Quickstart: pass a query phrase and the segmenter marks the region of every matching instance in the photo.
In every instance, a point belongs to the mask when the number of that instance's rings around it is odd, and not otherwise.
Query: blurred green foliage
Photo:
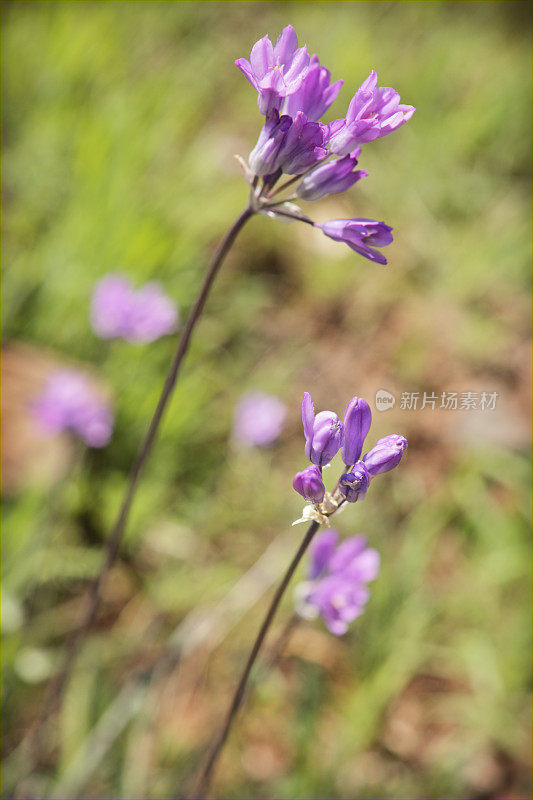
[[[530,236],[529,2],[69,2],[3,3],[3,346],[24,342],[38,352],[90,367],[107,380],[117,417],[113,442],[106,450],[75,454],[52,486],[35,453],[38,480],[22,481],[4,501],[3,614],[4,796],[161,797],[180,796],[220,716],[263,609],[257,602],[215,647],[195,652],[182,672],[149,684],[135,683],[116,713],[122,722],[96,759],[88,738],[116,697],[164,646],[173,629],[197,605],[219,601],[301,509],[289,479],[304,464],[298,406],[303,389],[311,391],[319,407],[340,410],[354,393],[373,399],[374,391],[498,391],[496,412],[393,411],[376,415],[372,438],[397,429],[410,439],[409,455],[401,469],[375,483],[365,502],[338,519],[344,535],[363,529],[382,553],[382,569],[366,613],[340,642],[325,634],[320,624],[300,628],[281,665],[266,675],[231,738],[215,787],[223,797],[528,797],[529,652],[528,427],[527,349]],[[157,277],[187,315],[213,246],[246,203],[246,188],[232,154],[248,154],[261,124],[254,93],[232,63],[267,31],[274,37],[288,22],[345,84],[333,112],[338,117],[371,67],[419,111],[403,130],[365,148],[359,164],[371,174],[352,191],[308,207],[316,220],[355,215],[383,219],[396,229],[385,270],[308,230],[255,218],[243,232],[214,289],[137,498],[119,564],[111,574],[103,613],[79,660],[46,756],[34,764],[20,745],[80,614],[87,577],[95,575],[135,452],[157,398],[174,345],[171,337],[145,347],[99,341],[90,331],[87,307],[94,282],[108,271],[125,271],[138,284]],[[272,449],[238,451],[229,436],[234,404],[246,388],[269,390],[286,401],[290,413],[281,441]],[[56,786],[76,786],[77,794],[51,794]],[[85,777],[72,779],[75,759]]]

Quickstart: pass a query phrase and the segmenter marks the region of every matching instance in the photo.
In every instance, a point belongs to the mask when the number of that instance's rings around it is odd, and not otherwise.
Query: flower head
[[[379,571],[379,555],[376,550],[367,547],[367,541],[364,536],[358,535],[348,538],[339,545],[337,532],[331,530],[317,535],[310,551],[309,581],[301,585],[297,591],[300,596],[299,611],[303,616],[310,617],[321,615],[328,629],[336,635],[342,635],[347,631],[349,623],[362,613],[369,596],[366,584],[376,578]]]
[[[236,440],[241,444],[248,446],[266,446],[274,442],[280,435],[286,416],[286,407],[277,397],[261,392],[252,391],[244,394],[236,407],[234,416],[233,433]]]
[[[371,425],[371,411],[367,402],[362,398],[356,396],[348,403],[342,424],[334,412],[326,411],[315,414],[313,402],[309,393],[304,392],[302,404],[302,417],[305,440],[305,453],[314,466],[297,473],[292,486],[311,504],[305,507],[301,517],[292,524],[313,520],[321,524],[329,525],[330,519],[345,502],[354,503],[364,499],[372,479],[380,473],[389,471],[398,465],[407,446],[406,438],[396,433],[379,439],[374,447],[361,458],[362,448]],[[322,470],[333,458],[340,448],[346,470],[340,475],[332,493],[326,491],[321,476]]]
[[[336,414],[329,411],[320,412],[315,416],[313,401],[309,393],[305,392],[303,397],[302,408],[302,416],[305,439],[305,453],[312,463],[320,467],[324,466],[329,463],[341,447],[343,440],[343,426]]]
[[[393,242],[392,228],[383,222],[379,222],[369,219],[359,218],[361,219],[342,219],[332,220],[317,226],[330,238],[347,244],[352,249],[372,261],[383,265],[387,265],[387,259],[377,250],[372,248],[385,246]]]
[[[398,465],[404,453],[408,446],[407,440],[402,436],[397,434],[391,434],[378,440],[375,446],[363,457],[363,461],[370,474],[373,476],[389,471]]]
[[[283,29],[274,46],[269,37],[265,36],[253,45],[249,61],[243,58],[237,59],[235,63],[258,93],[258,104],[261,113],[266,115],[273,110],[280,111],[284,98],[298,90],[308,70],[310,59],[305,46],[298,49],[298,40],[293,27],[289,25]]]
[[[32,402],[31,411],[42,430],[48,433],[57,433],[64,430],[72,430],[88,445],[96,448],[104,447],[110,440],[113,426],[113,415],[106,400],[96,391],[85,374],[72,370],[61,370],[50,374],[42,393]]]
[[[400,104],[400,95],[393,89],[389,87],[377,87],[378,76],[373,69],[369,76],[358,89],[351,101],[345,119],[340,119],[330,124],[329,148],[331,152],[339,156],[345,156],[358,145],[369,142],[393,132],[412,117],[416,110],[413,106]]]
[[[307,467],[300,472],[296,473],[293,483],[293,487],[308,503],[318,504],[323,501],[325,494],[325,488],[322,480],[322,476],[319,467],[313,464]]]
[[[141,343],[149,343],[175,330],[178,317],[176,305],[163,291],[157,282],[149,282],[136,291],[127,277],[115,274],[110,274],[101,279],[94,288],[91,303],[91,321],[93,329],[97,335],[104,339],[123,338],[130,342]]]

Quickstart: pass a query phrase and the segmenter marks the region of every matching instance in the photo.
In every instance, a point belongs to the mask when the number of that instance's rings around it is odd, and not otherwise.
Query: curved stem
[[[284,593],[301,559],[319,527],[318,522],[312,522],[309,527],[298,549],[280,583],[275,593],[251,650],[226,715],[224,722],[211,747],[198,777],[193,797],[201,800],[206,797],[217,762],[227,738],[234,719],[240,707],[245,694],[249,677],[257,657]]]
[[[81,624],[71,642],[61,671],[52,686],[46,706],[46,717],[60,700],[72,666],[86,634],[94,621],[99,606],[101,586],[116,557],[138,484],[151,451],[163,416],[176,384],[181,364],[187,352],[194,329],[199,320],[215,278],[222,263],[238,234],[246,222],[255,212],[248,206],[237,218],[220,243],[209,266],[199,293],[185,325],[162,389],[160,397],[134,464],[131,471],[129,481],[115,524],[109,537],[103,562],[99,573],[91,587],[86,611]]]
[[[289,218],[309,224],[314,226],[315,224],[311,219],[303,216],[298,216],[298,215],[283,211],[276,208],[272,208],[272,213],[281,216]]]

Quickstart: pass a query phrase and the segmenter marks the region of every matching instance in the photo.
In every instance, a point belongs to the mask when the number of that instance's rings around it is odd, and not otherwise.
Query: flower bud
[[[370,429],[372,418],[370,406],[363,398],[355,397],[350,402],[347,407],[344,418],[344,439],[342,447],[342,457],[345,465],[350,466],[357,462],[361,454],[364,441]]]
[[[304,177],[297,190],[297,195],[306,201],[314,201],[327,195],[341,192],[351,187],[356,182],[369,174],[364,170],[353,170],[357,163],[360,147],[353,153],[341,159],[320,165],[310,173]]]
[[[378,440],[374,447],[363,457],[363,461],[369,472],[372,477],[385,472],[389,471],[398,465],[408,445],[407,441],[403,436],[396,434],[392,434]]]
[[[391,233],[392,228],[383,222],[362,218],[355,219],[341,219],[331,220],[321,225],[315,224],[315,226],[321,228],[324,234],[333,240],[345,243],[353,250],[372,261],[383,265],[387,264],[387,260],[380,251],[374,248],[388,246],[394,240]]]
[[[317,504],[323,501],[325,494],[325,488],[322,480],[322,476],[318,466],[311,465],[295,475],[293,482],[293,488],[306,500],[310,503]]]
[[[302,408],[302,416],[305,439],[306,439],[305,452],[310,461],[319,466],[323,466],[329,463],[341,447],[344,435],[343,426],[336,414],[329,411],[320,412],[315,417],[313,401],[309,393],[305,392],[303,397]]]
[[[265,175],[273,173],[279,168],[279,154],[285,140],[286,134],[292,125],[292,121],[290,117],[285,115],[280,117],[277,110],[270,112],[260,133],[256,144],[249,156],[249,165],[253,174],[258,175]]]
[[[339,490],[342,496],[349,502],[356,502],[364,499],[371,479],[371,474],[363,462],[357,462],[349,473],[343,474],[339,481]]]

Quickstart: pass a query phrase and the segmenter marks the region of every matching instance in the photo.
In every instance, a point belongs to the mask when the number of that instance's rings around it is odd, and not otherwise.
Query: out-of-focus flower
[[[280,170],[287,174],[300,174],[319,161],[327,155],[327,150],[321,146],[324,136],[322,128],[318,123],[308,122],[305,114],[299,112],[293,120],[287,115],[280,117],[277,111],[273,111],[268,115],[257,142],[249,157],[250,168],[253,173],[260,176],[270,175]]]
[[[177,325],[178,313],[176,305],[164,292],[157,282],[149,282],[136,291],[127,277],[116,274],[110,274],[101,279],[94,287],[91,304],[91,321],[94,332],[103,339],[122,338],[130,342],[148,343],[174,331]]]
[[[249,446],[266,446],[274,442],[280,435],[286,416],[286,407],[277,397],[261,392],[252,391],[243,395],[235,410],[234,416],[233,433],[234,437],[239,443]]]
[[[400,95],[393,89],[389,87],[377,87],[378,76],[373,69],[369,76],[358,89],[351,101],[345,119],[339,119],[329,125],[330,136],[329,141],[330,151],[339,156],[345,156],[358,145],[366,143],[391,133],[397,129],[412,117],[416,110],[413,106],[400,103]]]
[[[352,249],[371,261],[386,265],[388,260],[377,250],[372,247],[383,247],[394,241],[391,233],[392,228],[383,222],[379,222],[371,219],[358,218],[356,219],[339,219],[329,221],[321,225],[317,225],[327,237],[347,244]]]
[[[250,56],[250,61],[244,58],[237,59],[235,63],[258,93],[258,104],[261,114],[267,114],[273,110],[280,110],[285,97],[297,91],[308,70],[310,60],[306,47],[298,48],[298,40],[293,27],[289,25],[283,29],[274,46],[269,37],[265,36],[254,44]]]
[[[398,465],[404,453],[408,446],[407,440],[402,436],[397,434],[391,434],[378,440],[375,446],[363,457],[363,461],[369,472],[373,476],[389,471]]]
[[[320,65],[318,57],[315,53],[310,60],[309,68],[297,90],[286,97],[283,107],[283,113],[294,118],[299,111],[304,112],[310,121],[318,121],[336,99],[343,82],[339,80],[330,85],[331,74],[326,67]]]
[[[345,191],[362,178],[368,176],[368,172],[361,170],[354,170],[360,151],[359,147],[349,155],[337,160],[320,165],[314,170],[304,177],[298,187],[296,193],[301,199],[308,201],[318,200],[327,195]]]
[[[353,536],[338,544],[338,535],[336,531],[331,530],[317,535],[310,552],[309,581],[297,587],[297,611],[306,618],[311,618],[321,615],[328,629],[337,636],[346,632],[350,623],[363,612],[369,596],[366,584],[377,577],[379,570],[379,555],[376,550],[368,547],[366,537],[359,535]]]
[[[107,401],[94,388],[84,374],[73,370],[61,370],[50,374],[42,393],[34,401],[31,406],[32,413],[42,430],[48,433],[57,433],[64,430],[70,430],[75,433],[89,446],[99,448],[107,445],[111,437],[113,426],[113,416]]]
[[[300,472],[296,473],[293,483],[293,488],[310,503],[316,504],[321,503],[325,495],[325,488],[322,480],[322,476],[319,467],[315,465],[310,465]]]
[[[315,417],[314,405],[310,394],[305,391],[302,403],[302,417],[305,440],[305,452],[310,461],[320,467],[324,466],[329,463],[341,447],[343,440],[343,426],[336,414],[329,411],[318,412]]]

